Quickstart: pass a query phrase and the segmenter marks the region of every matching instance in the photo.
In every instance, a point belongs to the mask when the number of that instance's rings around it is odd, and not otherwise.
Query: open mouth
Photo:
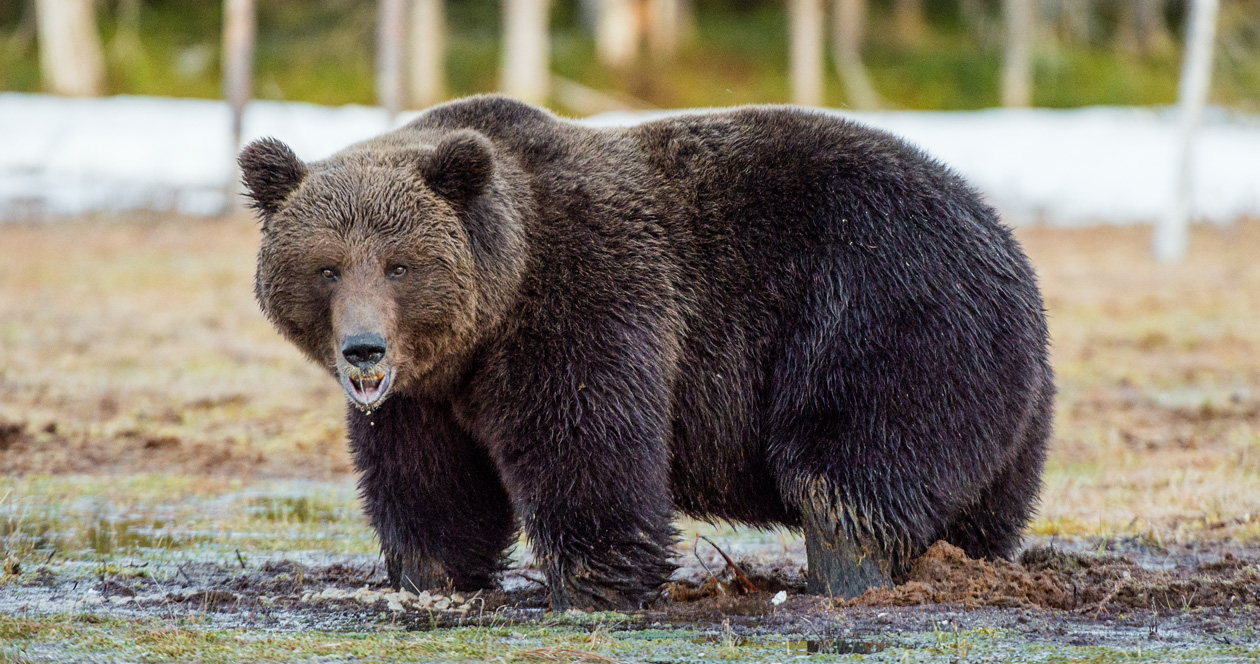
[[[386,370],[379,373],[367,375],[348,376],[342,371],[340,378],[343,387],[353,403],[362,410],[369,411],[381,403],[384,399],[390,386],[391,371]]]

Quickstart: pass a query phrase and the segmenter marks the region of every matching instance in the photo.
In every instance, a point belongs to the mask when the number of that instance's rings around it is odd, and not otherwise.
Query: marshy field
[[[277,336],[255,308],[251,284],[258,231],[251,219],[204,220],[151,216],[0,225],[0,630],[0,662],[290,662],[429,661],[580,662],[990,661],[1013,662],[1255,661],[1260,655],[1260,221],[1194,230],[1190,258],[1176,266],[1159,265],[1149,258],[1149,228],[1020,229],[1047,296],[1059,389],[1056,425],[1040,510],[1015,562],[971,561],[940,543],[916,563],[908,583],[848,600],[803,596],[804,542],[794,533],[682,522],[676,581],[653,607],[636,613],[552,613],[524,541],[500,591],[470,595],[408,595],[389,592],[373,535],[360,513],[343,428],[344,397],[338,385]]]

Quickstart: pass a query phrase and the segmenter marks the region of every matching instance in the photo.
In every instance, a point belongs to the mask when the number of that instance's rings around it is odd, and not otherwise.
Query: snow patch
[[[148,209],[211,216],[224,210],[234,172],[228,105],[220,101],[138,97],[72,99],[41,95],[0,93],[0,220],[34,219],[105,211]],[[1014,224],[1040,222],[1062,225],[1153,222],[1171,205],[1177,118],[1170,110],[1142,108],[1088,108],[1068,110],[989,110],[969,112],[896,112],[854,113],[828,111],[901,136],[964,176]],[[1260,213],[1260,118],[1231,116],[1219,111],[1209,113],[1197,145],[1192,189],[1196,216],[1221,224]],[[243,141],[272,135],[288,143],[304,160],[316,160],[405,122],[413,113],[391,121],[384,109],[358,106],[326,107],[301,103],[255,101],[245,111]],[[625,126],[673,113],[602,114],[582,121],[596,127]]]

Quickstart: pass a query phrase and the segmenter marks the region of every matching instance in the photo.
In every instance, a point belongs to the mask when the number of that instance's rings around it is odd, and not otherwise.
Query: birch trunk
[[[824,80],[824,47],[823,0],[791,0],[790,9],[790,65],[793,103],[800,105],[819,106],[823,103]]]
[[[1033,75],[1032,42],[1034,34],[1034,0],[1004,0],[1004,15],[1006,27],[1006,40],[1001,95],[1003,105],[1007,107],[1029,107],[1032,101],[1032,79]]]
[[[1157,259],[1168,262],[1180,260],[1187,252],[1188,227],[1192,212],[1191,190],[1195,140],[1199,129],[1210,86],[1217,17],[1219,10],[1219,0],[1192,0],[1178,98],[1180,125],[1175,151],[1173,193],[1172,205],[1156,229],[1152,250]]]
[[[612,68],[624,68],[633,64],[637,57],[642,36],[639,0],[604,0],[600,3],[597,23],[596,40],[597,53],[602,63]]]
[[[410,15],[409,54],[410,102],[415,107],[424,108],[442,101],[445,96],[444,63],[445,51],[445,21],[444,0],[413,0]]]
[[[550,0],[504,0],[505,18],[505,37],[502,55],[500,88],[506,94],[529,103],[542,104],[549,98],[550,68],[549,18]]]
[[[868,0],[833,0],[833,50],[836,68],[845,86],[847,96],[851,105],[858,110],[872,110],[880,107],[881,103],[878,95],[870,81],[867,70],[862,61],[861,50],[863,43]]]
[[[406,0],[379,0],[378,13],[376,54],[376,88],[378,104],[387,110],[392,119],[403,109],[403,54],[406,24]]]
[[[103,49],[96,24],[95,0],[36,0],[37,27],[40,65],[43,87],[54,94],[85,97],[103,95],[105,78]]]

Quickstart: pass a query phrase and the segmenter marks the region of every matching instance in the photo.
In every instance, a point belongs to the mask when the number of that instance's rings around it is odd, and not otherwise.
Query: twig
[[[1107,613],[1106,604],[1110,601],[1123,585],[1125,579],[1121,577],[1112,589],[1098,604],[1095,609],[1095,619],[1096,619]]]
[[[713,546],[721,556],[729,567],[733,569],[737,577],[746,591],[753,592],[760,592],[757,587],[744,573],[723,550],[705,536],[699,535],[697,536]]]
[[[543,586],[547,585],[546,579],[537,579],[527,574],[524,570],[514,569],[507,572],[509,574],[518,576],[528,581]]]
[[[693,554],[702,567],[710,576],[714,581],[717,588],[720,593],[725,594],[726,592],[721,582],[711,570],[699,555],[698,550],[698,542],[700,537],[698,534],[696,540],[693,544]]]
[[[246,569],[246,564],[238,547],[235,551],[236,557],[240,565],[241,569]]]

